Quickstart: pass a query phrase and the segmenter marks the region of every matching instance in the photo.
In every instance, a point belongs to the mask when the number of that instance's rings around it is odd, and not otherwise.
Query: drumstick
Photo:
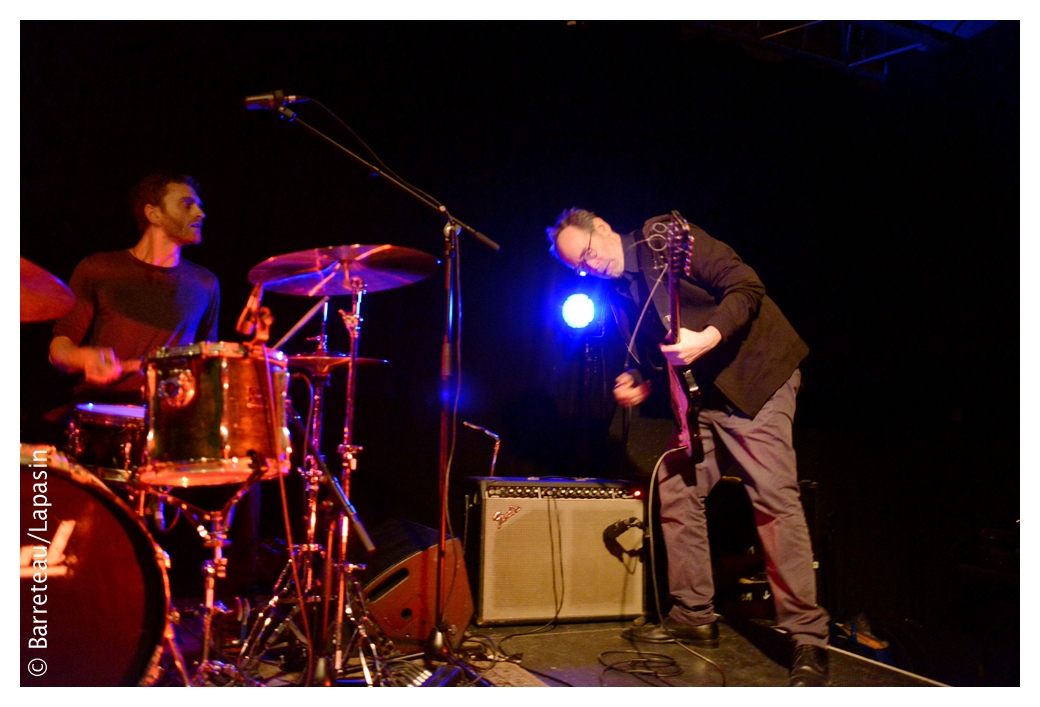
[[[137,358],[132,359],[128,359],[120,361],[123,373],[130,373],[137,372],[142,368],[143,364],[142,360]]]

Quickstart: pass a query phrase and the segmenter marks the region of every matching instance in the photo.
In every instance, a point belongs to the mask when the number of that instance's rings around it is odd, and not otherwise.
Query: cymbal
[[[360,278],[364,283],[365,292],[373,292],[408,285],[426,278],[437,270],[438,262],[434,257],[422,251],[391,245],[350,245],[312,249],[271,257],[251,269],[248,276],[253,285],[263,283],[265,289],[281,293],[314,297],[354,294],[351,279]]]
[[[302,369],[313,375],[326,375],[333,369],[348,365],[351,359],[349,354],[334,352],[327,352],[323,355],[313,354],[301,354],[288,356],[288,364],[290,368]],[[388,360],[358,357],[357,362],[359,366],[366,366],[388,364]]]
[[[70,311],[75,303],[75,297],[71,290],[58,278],[21,256],[20,273],[20,322],[40,322],[59,318]]]

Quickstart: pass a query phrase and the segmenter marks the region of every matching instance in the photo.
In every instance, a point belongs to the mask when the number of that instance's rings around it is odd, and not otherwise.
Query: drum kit
[[[66,640],[52,632],[52,645],[63,649],[68,670],[54,671],[53,684],[154,684],[160,674],[160,656],[169,653],[175,668],[164,671],[186,685],[258,685],[265,655],[290,643],[306,651],[306,684],[334,684],[346,675],[362,675],[367,686],[394,684],[384,656],[390,645],[368,614],[356,573],[364,567],[347,561],[347,543],[353,532],[369,552],[374,548],[349,499],[350,476],[356,469],[360,450],[353,437],[356,376],[358,369],[387,362],[357,357],[363,295],[420,281],[436,272],[439,262],[428,253],[391,245],[350,245],[306,250],[270,258],[250,269],[249,278],[257,287],[237,330],[255,334],[251,342],[206,342],[156,349],[142,359],[144,406],[85,403],[75,407],[65,448],[22,444],[22,510],[33,506],[33,481],[43,468],[50,479],[51,509],[71,531],[53,559],[69,567],[71,598],[53,602],[52,625],[81,633]],[[235,505],[256,482],[278,479],[285,500],[285,479],[292,465],[292,427],[303,446],[300,459],[305,537],[294,545],[286,506],[288,559],[266,603],[245,621],[235,654],[221,652],[213,621],[226,610],[214,599],[217,581],[226,577],[228,532]],[[200,662],[187,666],[179,649],[176,628],[182,619],[171,602],[167,573],[169,560],[144,523],[150,515],[158,527],[163,505],[189,518],[213,556],[205,562]],[[59,318],[73,308],[76,297],[57,277],[21,258],[21,321],[36,322]],[[332,372],[346,370],[345,417],[339,474],[331,473],[321,451],[322,423]],[[269,348],[270,310],[259,306],[263,290],[320,299],[277,345]],[[329,297],[350,296],[350,311],[339,310],[349,336],[349,352],[327,350]],[[199,509],[176,496],[176,489],[225,486],[231,498],[218,510]],[[279,349],[321,309],[321,327],[314,352],[286,355]],[[297,414],[288,395],[290,378],[305,381],[311,396],[306,421]],[[321,489],[328,490],[332,503],[319,503]],[[139,607],[132,615],[120,610],[127,602]],[[22,548],[24,579],[29,546]],[[99,618],[84,622],[84,612]]]

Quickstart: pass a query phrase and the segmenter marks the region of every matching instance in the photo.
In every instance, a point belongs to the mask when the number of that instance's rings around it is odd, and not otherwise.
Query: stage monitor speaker
[[[438,531],[409,521],[395,520],[376,527],[370,534],[377,549],[373,557],[357,558],[367,566],[357,574],[368,609],[374,621],[398,648],[406,652],[423,651],[428,636],[436,625]],[[453,649],[457,649],[474,613],[471,589],[459,539],[449,537],[445,549],[445,616],[448,640]]]
[[[644,566],[642,553],[645,512],[642,490],[631,483],[602,479],[473,477],[467,499],[468,527],[473,528],[474,518],[479,519],[480,544],[468,541],[470,570],[479,580],[474,622],[478,625],[597,620],[618,620],[640,616],[644,611]]]

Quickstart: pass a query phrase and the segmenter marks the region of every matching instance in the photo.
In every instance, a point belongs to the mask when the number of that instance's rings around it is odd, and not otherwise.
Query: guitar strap
[[[655,307],[660,321],[666,330],[669,329],[670,321],[669,311],[670,311],[667,287],[658,286],[667,278],[667,264],[663,253],[659,252],[648,246],[644,252],[649,254],[651,258],[651,263],[646,264],[650,267],[645,267],[640,262],[640,268],[645,281],[650,289],[650,296],[646,304],[652,301]],[[651,279],[655,276],[651,273],[657,273],[656,280]]]
[[[660,287],[667,272],[663,265],[645,262],[647,252],[653,250],[646,245],[647,240],[637,237],[638,232],[622,237],[626,252],[630,249],[635,249],[635,258],[638,270],[626,271],[621,281],[612,283],[612,288],[618,295],[610,297],[610,305],[615,321],[622,336],[627,339],[626,350],[625,370],[632,368],[633,361],[637,366],[644,367],[636,342],[639,334],[646,323],[645,319],[650,302],[655,300],[660,292],[666,291]],[[632,319],[641,300],[642,308],[633,326]],[[657,272],[656,280],[646,274],[651,271]],[[655,369],[661,370],[648,361]]]
[[[642,365],[636,352],[635,341],[643,323],[649,306],[654,299],[655,293],[660,290],[660,285],[664,278],[665,272],[664,269],[658,277],[650,290],[650,295],[644,303],[642,309],[634,327],[632,327],[631,335],[627,344],[626,369],[629,365],[629,361],[634,359],[638,365]],[[615,319],[617,320],[619,313],[615,310]]]

